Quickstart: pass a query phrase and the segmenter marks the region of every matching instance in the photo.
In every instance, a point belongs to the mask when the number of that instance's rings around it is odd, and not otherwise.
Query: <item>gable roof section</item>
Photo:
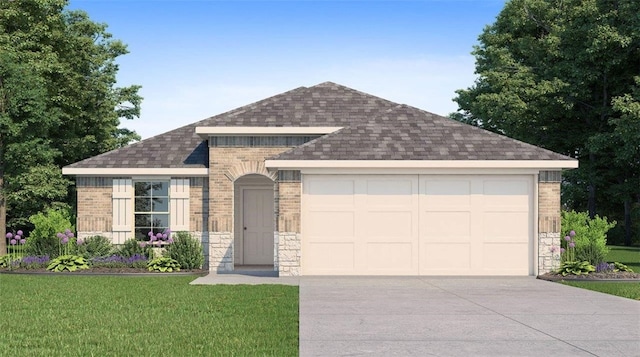
[[[173,169],[177,171],[185,169],[207,171],[209,160],[208,144],[195,132],[197,127],[344,127],[338,131],[324,136],[271,158],[280,162],[291,160],[478,160],[574,160],[562,155],[408,106],[402,105],[330,82],[325,82],[309,88],[301,87],[200,121],[64,167],[67,174],[74,174],[80,169],[113,170],[112,174],[117,174],[119,169],[144,169],[148,170]]]
[[[124,147],[83,160],[65,167],[70,169],[85,168],[208,168],[208,146],[196,133],[196,127],[212,126],[285,127],[345,126],[355,122],[360,122],[398,104],[330,82],[326,82],[309,88],[301,87],[200,121],[132,144]]]
[[[566,156],[497,134],[405,105],[399,105],[365,122],[355,124],[338,131],[319,138],[271,158],[273,160],[573,160]]]

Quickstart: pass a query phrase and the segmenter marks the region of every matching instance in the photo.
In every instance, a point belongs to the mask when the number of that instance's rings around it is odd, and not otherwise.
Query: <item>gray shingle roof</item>
[[[273,157],[282,160],[571,160],[571,158],[408,106],[395,103],[330,82],[325,82],[309,88],[301,87],[203,120],[133,144],[69,165],[70,168],[199,168],[208,166],[208,150],[206,142],[194,132],[197,126],[269,126],[276,127],[341,126],[345,128]]]
[[[271,158],[278,160],[571,160],[571,158],[519,141],[405,105],[399,105],[363,123],[354,124],[339,131],[319,138]]]

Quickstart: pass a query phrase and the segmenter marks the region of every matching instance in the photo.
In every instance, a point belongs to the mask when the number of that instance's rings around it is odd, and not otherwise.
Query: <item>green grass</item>
[[[0,349],[2,355],[13,356],[243,356],[248,355],[293,356],[298,355],[298,287],[277,285],[236,285],[192,286],[187,284],[195,278],[186,276],[166,277],[130,277],[44,276],[0,274]]]
[[[568,282],[563,282],[563,284],[596,291],[637,300],[640,300],[640,282],[609,282],[587,281],[570,281]],[[624,264],[638,273],[640,273],[640,247],[613,246],[609,246],[610,250],[606,258],[608,262],[619,262]]]
[[[609,294],[637,300],[640,300],[640,282],[598,282],[588,281],[590,282],[582,281],[564,281],[563,284],[581,288],[605,293]]]
[[[611,249],[606,258],[608,262],[619,262],[624,264],[635,271],[635,272],[640,273],[640,247],[614,246],[607,246]]]

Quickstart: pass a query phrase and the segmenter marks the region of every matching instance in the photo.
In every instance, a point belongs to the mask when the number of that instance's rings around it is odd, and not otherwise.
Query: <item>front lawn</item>
[[[621,282],[587,281],[565,281],[563,284],[596,291],[637,300],[640,300],[640,282]],[[638,273],[640,273],[640,247],[613,246],[609,246],[610,250],[607,256],[607,262],[619,262],[624,264]]]
[[[610,250],[607,256],[607,261],[610,262],[614,262],[614,261],[622,263],[626,265],[633,270],[638,273],[640,273],[640,247],[614,246],[608,246]]]
[[[640,282],[608,282],[586,281],[564,281],[563,284],[590,290],[606,293],[636,300],[640,300]]]
[[[2,326],[0,337],[0,350],[2,354],[20,356],[217,356],[250,355],[293,356],[298,354],[298,287],[273,285],[246,286],[240,285],[188,286],[194,278],[188,276],[164,277],[52,276],[14,275],[0,274],[0,322]]]

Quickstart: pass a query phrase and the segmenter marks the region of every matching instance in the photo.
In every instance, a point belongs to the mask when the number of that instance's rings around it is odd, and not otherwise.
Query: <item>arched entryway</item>
[[[274,233],[275,229],[274,196],[274,181],[267,177],[259,174],[250,174],[238,178],[234,183],[234,266],[274,266]]]

